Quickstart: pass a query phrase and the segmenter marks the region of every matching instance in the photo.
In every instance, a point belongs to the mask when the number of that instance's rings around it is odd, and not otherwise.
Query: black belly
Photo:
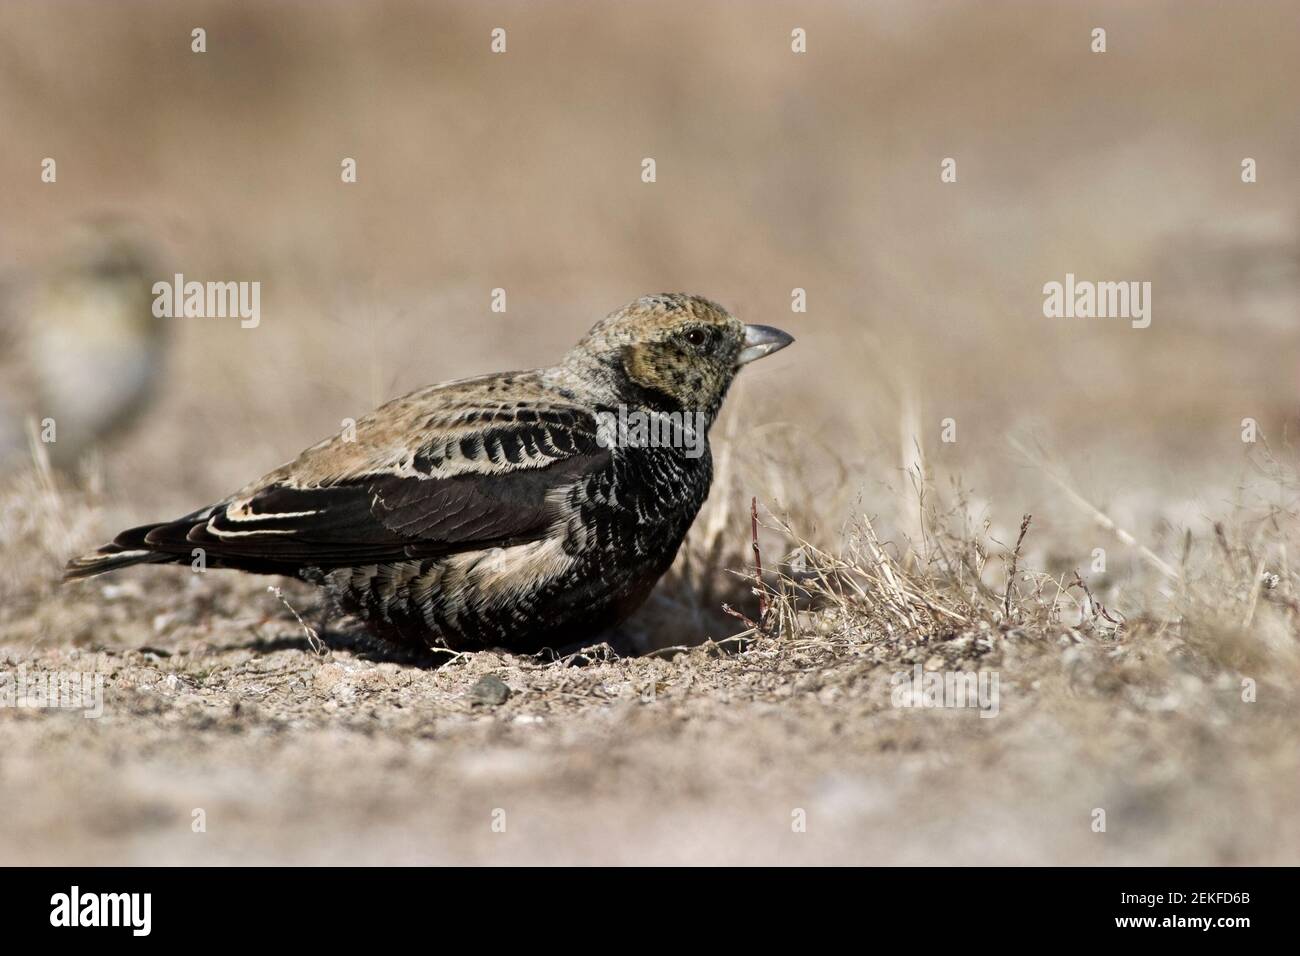
[[[493,647],[528,653],[573,645],[620,623],[643,603],[660,577],[668,570],[707,493],[712,463],[706,458],[690,461],[668,460],[626,457],[607,472],[593,477],[571,498],[571,519],[583,532],[566,537],[566,549],[574,563],[559,576],[518,582],[517,595],[507,606],[483,600],[471,577],[460,578],[450,587],[437,558],[410,562],[383,573],[338,574],[328,587],[342,610],[362,618],[376,636],[405,645],[471,650]],[[436,582],[433,587],[419,588],[421,580]]]

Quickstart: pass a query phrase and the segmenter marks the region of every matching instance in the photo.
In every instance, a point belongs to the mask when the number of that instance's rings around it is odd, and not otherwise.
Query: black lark
[[[793,338],[776,328],[743,324],[720,306],[698,296],[663,294],[641,298],[600,321],[557,365],[529,371],[502,373],[431,386],[389,402],[356,423],[355,434],[333,436],[220,502],[172,521],[127,530],[99,550],[68,562],[66,577],[81,578],[140,563],[190,563],[201,548],[208,566],[298,577],[323,586],[341,609],[364,620],[374,634],[399,643],[461,650],[496,647],[525,652],[573,644],[618,623],[639,606],[671,563],[709,491],[713,467],[706,436],[736,373],[743,365],[787,346]]]

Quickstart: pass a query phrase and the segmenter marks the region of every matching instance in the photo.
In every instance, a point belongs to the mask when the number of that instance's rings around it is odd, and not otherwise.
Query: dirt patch
[[[4,863],[814,863],[1296,863],[1300,757],[1293,744],[1294,687],[1261,682],[1254,703],[1242,701],[1242,679],[1169,634],[1080,641],[1067,635],[986,629],[933,641],[864,634],[848,641],[829,633],[760,640],[733,654],[711,646],[656,658],[543,661],[486,652],[423,665],[393,658],[366,641],[327,633],[324,653],[314,651],[297,622],[254,584],[229,576],[215,599],[265,606],[271,619],[241,623],[214,616],[183,626],[145,606],[166,587],[106,599],[99,584],[68,594],[66,614],[107,607],[106,619],[132,621],[111,645],[95,641],[9,649],[4,666],[29,678],[56,671],[103,675],[103,716],[22,707],[0,709],[0,844]],[[997,674],[996,716],[980,716],[980,708],[897,707],[898,673],[912,681],[916,667]],[[1098,809],[1105,811],[1105,832],[1094,832]]]

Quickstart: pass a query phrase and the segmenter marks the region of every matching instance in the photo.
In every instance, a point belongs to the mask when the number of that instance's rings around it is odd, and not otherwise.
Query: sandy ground
[[[115,640],[7,649],[8,668],[103,674],[103,715],[21,708],[0,710],[0,863],[613,863],[1294,864],[1300,861],[1300,754],[1293,745],[1296,687],[1262,680],[1256,702],[1243,703],[1240,673],[1215,664],[1174,637],[1090,638],[985,629],[934,642],[879,634],[846,639],[832,633],[758,641],[737,654],[710,647],[650,658],[548,662],[492,653],[416,663],[335,631],[315,651],[296,619],[255,583],[202,581],[176,570],[167,584],[86,585],[74,603],[94,601],[103,611],[95,632]],[[981,670],[999,677],[996,711],[893,707],[891,676],[915,667]],[[148,616],[167,591],[196,598],[215,589],[203,614]],[[269,619],[240,619],[240,607],[264,606]]]

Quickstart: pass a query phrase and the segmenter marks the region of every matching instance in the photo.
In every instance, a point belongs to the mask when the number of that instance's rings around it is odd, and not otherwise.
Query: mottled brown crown
[[[720,305],[701,296],[679,293],[661,293],[641,297],[599,320],[579,343],[579,348],[600,350],[649,340],[689,322],[715,326],[743,328],[742,324]]]

